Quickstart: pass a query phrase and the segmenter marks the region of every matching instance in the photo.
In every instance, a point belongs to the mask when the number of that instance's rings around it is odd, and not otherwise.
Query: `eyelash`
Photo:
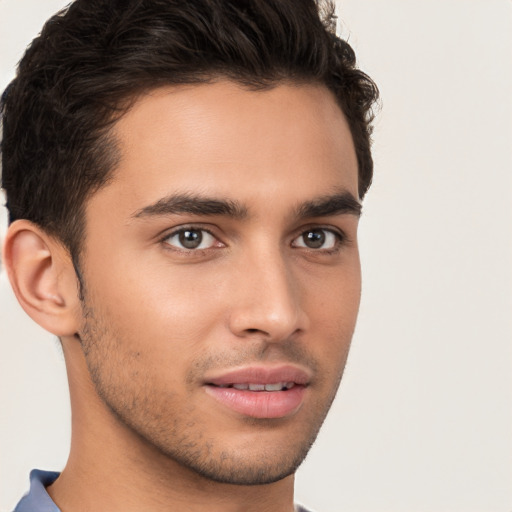
[[[334,236],[334,246],[331,248],[319,248],[299,247],[312,253],[328,255],[338,253],[342,246],[348,243],[348,239],[343,231],[338,229],[334,229],[329,227],[317,226],[312,226],[302,230],[293,240],[299,239],[308,233],[321,231],[329,234]]]
[[[213,234],[210,230],[204,227],[200,226],[183,226],[178,228],[162,237],[161,241],[168,250],[176,251],[186,255],[197,255],[209,250],[213,248],[211,247],[201,249],[195,248],[189,248],[191,249],[185,247],[181,248],[175,246],[169,243],[168,240],[174,237],[187,232],[187,231],[196,232],[200,232],[205,233],[212,237],[215,241],[225,247],[225,244],[219,240],[217,236]]]
[[[166,234],[161,238],[160,242],[169,250],[175,251],[185,255],[199,255],[216,247],[198,248],[180,248],[169,243],[168,240],[174,237],[187,232],[186,231],[207,233],[210,236],[219,244],[224,247],[226,246],[211,230],[201,226],[184,226]],[[305,229],[303,228],[301,232],[293,238],[292,243],[299,239],[308,233],[321,231],[333,235],[336,239],[333,248],[312,248],[305,246],[295,246],[311,253],[324,254],[334,254],[339,251],[342,246],[348,243],[348,239],[343,231],[336,229],[320,226],[312,226]]]

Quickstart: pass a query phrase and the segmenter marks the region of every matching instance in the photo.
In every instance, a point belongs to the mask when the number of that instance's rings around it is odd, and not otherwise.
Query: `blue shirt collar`
[[[56,480],[60,473],[56,472],[44,471],[35,469],[30,472],[30,490],[20,501],[13,512],[61,512],[49,495],[46,490],[46,487],[50,485]]]
[[[56,480],[60,473],[56,472],[46,471],[35,469],[30,472],[30,490],[20,501],[13,512],[61,512],[46,491],[46,487],[50,485]],[[309,512],[299,505],[296,505],[296,512]]]

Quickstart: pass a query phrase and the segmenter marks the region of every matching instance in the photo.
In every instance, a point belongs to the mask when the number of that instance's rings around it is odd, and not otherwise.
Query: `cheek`
[[[353,256],[345,265],[322,274],[304,273],[301,284],[306,308],[315,320],[322,319],[321,324],[325,326],[333,326],[337,332],[345,332],[353,330],[359,309],[361,293],[361,275],[359,259]]]
[[[346,268],[341,272],[332,274],[330,278],[323,281],[323,287],[317,281],[316,286],[304,286],[310,291],[304,295],[306,301],[304,306],[308,313],[312,332],[310,336],[315,340],[310,346],[318,348],[319,356],[330,365],[339,367],[344,364],[355,327],[359,308],[361,292],[361,280],[360,269],[358,261],[354,260],[349,272]]]
[[[201,343],[210,336],[221,315],[221,303],[217,298],[218,289],[210,274],[193,266],[180,266],[174,268],[166,264],[143,269],[141,265],[136,268],[118,265],[111,272],[104,272],[96,277],[89,287],[97,293],[91,298],[93,306],[102,311],[102,317],[107,320],[122,341],[126,350],[138,351],[140,346],[148,357],[154,356],[163,361],[168,358],[183,359],[201,350]]]

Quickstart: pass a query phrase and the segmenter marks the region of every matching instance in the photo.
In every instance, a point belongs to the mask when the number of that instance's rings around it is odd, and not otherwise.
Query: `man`
[[[263,511],[293,511],[293,475],[312,445],[338,388],[356,321],[361,284],[357,234],[361,201],[370,184],[373,170],[370,148],[371,107],[378,94],[372,81],[355,67],[354,51],[333,33],[333,9],[309,0],[199,0],[184,2],[165,0],[78,0],[49,21],[23,57],[17,76],[3,95],[2,183],[11,220],[2,252],[10,280],[20,304],[33,319],[61,340],[68,372],[72,410],[72,443],[68,462],[61,474],[34,470],[29,494],[19,502],[16,512],[110,510]]]

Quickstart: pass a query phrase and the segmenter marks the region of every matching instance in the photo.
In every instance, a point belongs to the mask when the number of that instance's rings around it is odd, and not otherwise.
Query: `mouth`
[[[207,385],[210,385],[222,388],[231,388],[244,391],[245,390],[256,392],[268,391],[269,392],[284,391],[288,390],[292,388],[296,385],[295,382],[279,382],[277,383],[270,383],[266,384],[260,383],[243,383],[225,384],[216,386],[216,385],[212,383]]]
[[[281,418],[294,415],[301,408],[310,379],[309,373],[301,368],[287,365],[273,368],[261,367],[249,367],[233,370],[221,375],[210,378],[204,384],[205,392],[223,406],[238,414],[254,418]]]

